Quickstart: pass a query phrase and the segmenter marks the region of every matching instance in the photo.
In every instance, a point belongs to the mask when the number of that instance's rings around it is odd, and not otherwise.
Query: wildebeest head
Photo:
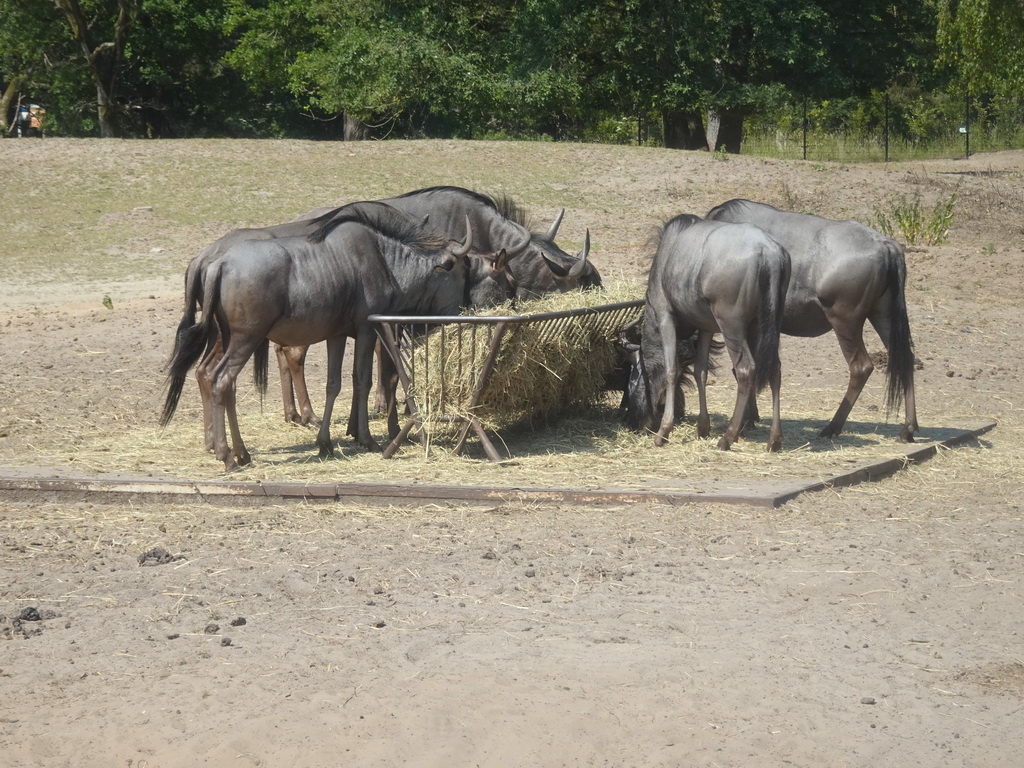
[[[521,293],[526,296],[537,296],[547,293],[561,293],[600,287],[602,283],[599,272],[588,259],[591,245],[589,228],[586,232],[583,249],[574,257],[560,248],[554,240],[565,213],[565,208],[560,210],[547,232],[543,234],[530,231],[528,215],[512,201],[506,198],[499,200],[498,205],[502,213],[530,232],[530,242],[525,256],[514,269]]]
[[[519,296],[537,296],[552,292],[562,292],[601,285],[600,275],[586,257],[589,252],[589,239],[582,252],[575,258],[558,247],[554,242],[565,211],[560,212],[545,233],[532,231],[529,213],[507,195],[492,197],[459,187],[440,186],[417,190],[385,200],[389,204],[419,218],[429,216],[429,224],[439,231],[451,234],[454,226],[460,226],[464,215],[470,215],[480,251],[497,252],[504,247],[511,258],[513,249],[523,238],[527,238],[526,246],[511,264],[511,270],[516,279]]]
[[[540,256],[547,264],[554,278],[551,290],[562,292],[600,287],[602,283],[599,273],[588,260],[591,245],[589,229],[586,229],[584,247],[573,259],[559,249],[548,236],[534,236],[534,240]]]
[[[664,388],[665,368],[659,333],[652,309],[649,304],[645,310],[640,344],[626,340],[624,346],[631,356],[631,368],[626,393],[626,405],[625,422],[628,428],[638,431],[653,431],[656,427],[658,416],[665,400]]]
[[[464,258],[466,262],[466,280],[463,307],[482,309],[493,307],[515,298],[517,288],[516,281],[510,267],[510,262],[523,253],[529,242],[528,238],[510,248],[503,248],[495,253],[470,253],[464,244],[458,249],[460,258]],[[470,217],[466,216],[467,244],[472,247],[472,234]]]
[[[667,387],[666,367],[661,336],[652,307],[648,304],[645,310],[639,344],[634,340],[635,328],[625,329],[629,332],[620,342],[630,357],[629,377],[624,399],[624,422],[631,430],[652,432],[656,430],[665,406]],[[680,419],[685,412],[684,386],[692,385],[692,367],[696,354],[692,338],[678,339],[676,349],[678,377],[675,399],[675,416]],[[713,342],[713,349],[717,352],[723,345],[719,342]]]

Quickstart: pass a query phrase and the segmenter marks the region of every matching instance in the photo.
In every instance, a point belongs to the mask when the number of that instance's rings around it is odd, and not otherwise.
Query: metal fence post
[[[889,163],[889,106],[890,102],[888,93],[886,93],[884,100],[884,146],[885,162]]]
[[[970,108],[971,100],[969,91],[967,91],[965,102],[966,102],[965,111],[965,159],[969,159],[970,155]]]
[[[807,98],[805,95],[803,102],[803,160],[807,160],[807,137],[808,129],[807,106]]]

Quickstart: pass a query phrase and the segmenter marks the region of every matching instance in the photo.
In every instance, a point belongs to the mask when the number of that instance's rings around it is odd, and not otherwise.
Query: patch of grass
[[[939,198],[929,213],[923,206],[921,193],[916,191],[909,195],[901,195],[891,202],[888,211],[875,207],[875,227],[886,236],[901,240],[911,245],[922,243],[929,245],[940,245],[946,241],[954,219],[958,192],[958,187],[946,198]]]

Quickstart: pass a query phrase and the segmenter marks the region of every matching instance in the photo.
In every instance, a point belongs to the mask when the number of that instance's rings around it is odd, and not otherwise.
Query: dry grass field
[[[1020,294],[1024,281],[1024,152],[889,166],[812,163],[592,145],[442,142],[325,143],[222,141],[127,142],[48,139],[0,142],[5,178],[0,200],[5,229],[0,326],[0,470],[218,480],[223,467],[202,449],[199,399],[191,383],[169,428],[158,427],[165,362],[181,310],[183,269],[196,252],[230,228],[281,222],[316,207],[447,183],[517,197],[544,227],[561,206],[567,209],[559,244],[576,251],[590,228],[593,260],[607,280],[642,297],[650,231],[669,217],[740,197],[867,223],[918,194],[925,209],[957,193],[956,217],[945,245],[908,247],[908,303],[918,358],[917,387],[922,436],[991,419],[999,425],[980,439],[876,483],[803,495],[777,509],[716,505],[411,504],[399,497],[377,506],[302,503],[226,507],[201,500],[121,503],[40,494],[0,496],[0,760],[3,766],[380,765],[705,766],[1016,766],[1024,744],[1019,726],[1024,684],[1020,613],[1024,557],[1021,533],[1024,445]],[[783,340],[783,452],[764,453],[764,426],[724,454],[694,437],[689,420],[662,450],[618,426],[614,397],[551,424],[501,433],[514,459],[494,466],[474,447],[465,458],[409,445],[387,462],[344,439],[344,416],[334,419],[338,458],[319,463],[310,430],[281,420],[274,381],[263,404],[247,384],[240,389],[241,424],[255,464],[230,479],[628,489],[676,488],[729,478],[815,478],[895,454],[900,414],[885,414],[881,372],[869,382],[845,435],[830,441],[816,437],[845,388],[846,368],[833,338]],[[711,390],[715,436],[732,409],[731,377],[721,374]],[[312,351],[309,376],[314,393],[323,386],[322,351]]]

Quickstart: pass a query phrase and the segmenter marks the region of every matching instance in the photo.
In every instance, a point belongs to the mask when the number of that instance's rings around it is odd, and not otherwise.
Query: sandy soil
[[[844,215],[863,215],[879,197],[920,189],[934,197],[962,179],[958,222],[947,245],[910,249],[908,299],[919,358],[919,413],[923,425],[994,418],[1000,425],[983,439],[878,483],[802,496],[776,510],[717,505],[611,507],[406,505],[370,508],[306,504],[227,508],[204,503],[103,504],[50,497],[0,499],[0,762],[4,766],[705,766],[1019,766],[1024,748],[1022,476],[1022,328],[1018,297],[1024,274],[1024,153],[1003,153],[902,168],[840,167],[647,151],[630,156],[557,146],[536,152],[576,152],[597,203],[566,201],[578,229],[595,220],[596,262],[607,274],[641,274],[643,233],[661,217],[742,195]],[[0,464],[19,464],[87,428],[115,431],[154,417],[162,395],[158,373],[180,310],[179,286],[162,276],[123,289],[113,311],[83,300],[80,281],[0,296]],[[830,388],[819,418],[827,419],[845,377],[832,340],[784,345],[785,389]],[[199,226],[175,255],[184,264],[210,233]],[[617,194],[633,216],[617,219],[601,207]],[[78,157],[93,145],[55,140],[49,145]],[[502,145],[481,145],[462,152],[499,153]]]

